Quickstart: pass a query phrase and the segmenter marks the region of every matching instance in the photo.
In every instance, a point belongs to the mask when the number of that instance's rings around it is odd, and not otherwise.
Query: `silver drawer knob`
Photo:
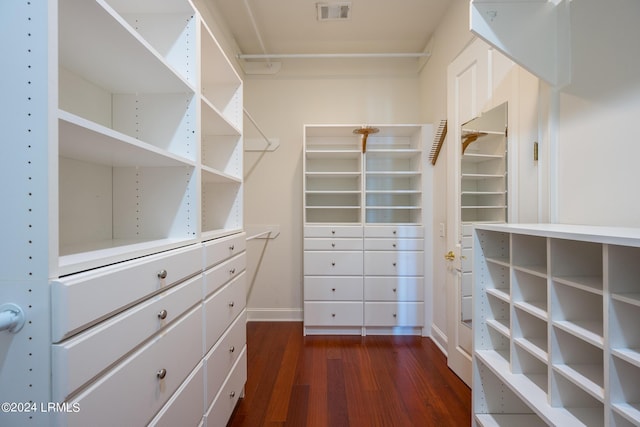
[[[235,347],[233,346],[231,346],[229,350],[230,353],[233,353],[235,351]]]
[[[157,378],[159,379],[163,379],[165,378],[167,373],[166,369],[163,368],[157,371]]]
[[[163,269],[164,270],[160,270],[157,274],[158,278],[163,279],[165,279],[167,276],[167,270]]]
[[[232,245],[230,247],[229,245],[229,250],[232,251],[236,248],[234,247],[236,246]]]
[[[230,274],[235,274],[236,270],[237,269],[233,268],[229,270]]]
[[[336,288],[332,288],[331,291],[334,292],[336,291]]]
[[[396,290],[398,289],[394,288],[391,290],[395,293],[398,291]]]
[[[334,266],[337,264],[334,262],[332,262],[331,265]]]
[[[229,307],[234,307],[235,304],[234,301],[232,301],[228,303]]]
[[[231,391],[229,396],[231,397],[229,398],[234,398],[235,396],[235,391]]]
[[[394,242],[392,245],[393,248],[396,248],[397,246]]]
[[[331,316],[334,317],[337,315],[334,313],[332,313]]]
[[[395,313],[393,313],[393,317],[396,318],[397,318],[397,314]]]
[[[336,231],[334,230],[331,231],[332,235],[335,235]]]
[[[398,233],[396,232],[398,231],[394,230],[391,232],[395,235]]]
[[[168,314],[167,310],[164,309],[157,313],[158,318],[162,320],[166,319],[166,318]]]
[[[337,246],[335,245],[337,244],[333,243],[330,245],[334,248]]]
[[[393,266],[396,267],[397,265],[397,263],[395,262],[393,262]]]

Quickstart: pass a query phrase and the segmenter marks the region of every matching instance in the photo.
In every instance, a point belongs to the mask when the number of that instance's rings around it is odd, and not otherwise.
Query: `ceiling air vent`
[[[334,20],[346,20],[350,19],[351,9],[351,2],[337,2],[335,3],[317,3],[317,16],[319,21]]]

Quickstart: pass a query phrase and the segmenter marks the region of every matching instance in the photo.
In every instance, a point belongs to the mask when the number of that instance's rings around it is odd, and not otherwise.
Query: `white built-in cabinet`
[[[414,125],[396,125],[374,126],[379,132],[368,135],[365,151],[361,135],[353,132],[362,125],[306,125],[304,131],[304,292],[304,325],[306,334],[379,334],[406,333],[421,334],[424,323],[424,265],[423,186],[424,142],[430,132],[430,126]]]
[[[473,401],[474,425],[490,426],[533,425],[570,426],[640,426],[640,336],[637,325],[640,314],[640,263],[640,230],[609,227],[537,224],[533,225],[478,225],[474,234],[474,356]]]
[[[29,227],[17,227],[2,245],[2,251],[28,261],[8,262],[2,274],[1,303],[15,301],[25,308],[27,321],[3,350],[0,378],[3,401],[65,404],[73,410],[0,413],[1,425],[145,425],[224,426],[243,391],[246,375],[246,319],[245,238],[243,222],[242,82],[201,15],[190,0],[59,0],[44,2],[17,2],[4,6],[0,19],[4,40],[2,53],[10,65],[3,71],[6,81],[20,82],[0,100],[2,111],[17,111],[14,121],[3,121],[3,128],[15,149],[1,164],[15,176],[4,222],[14,226],[30,214]]]

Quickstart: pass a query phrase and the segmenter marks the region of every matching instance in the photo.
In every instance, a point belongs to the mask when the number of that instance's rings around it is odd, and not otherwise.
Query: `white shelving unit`
[[[424,236],[422,198],[424,177],[422,167],[425,162],[423,148],[430,126],[414,125],[393,125],[375,126],[379,131],[368,136],[364,154],[361,135],[353,133],[362,125],[306,125],[304,131],[304,214],[305,334],[327,333],[342,334],[409,333],[420,334],[424,321]]]
[[[190,0],[60,0],[8,4],[0,17],[4,40],[0,52],[7,60],[6,81],[23,82],[5,90],[0,106],[11,115],[2,125],[13,147],[3,156],[2,167],[14,188],[7,196],[6,224],[20,224],[2,244],[2,253],[16,254],[3,270],[0,280],[13,285],[0,287],[0,302],[12,301],[28,309],[26,327],[8,342],[0,372],[0,383],[17,385],[1,389],[2,401],[80,403],[81,413],[0,414],[1,425],[84,425],[88,424],[171,425],[182,422],[212,426],[229,417],[246,381],[245,326],[246,298],[243,217],[242,81],[200,13]]]
[[[474,369],[473,406],[475,425],[510,425],[522,422],[526,425],[627,426],[640,424],[640,396],[636,384],[640,378],[639,337],[636,326],[640,306],[637,295],[640,288],[637,278],[640,271],[637,260],[640,255],[640,230],[604,227],[561,225],[556,224],[512,225],[485,224],[476,226],[474,237],[474,291],[476,295],[474,317]]]

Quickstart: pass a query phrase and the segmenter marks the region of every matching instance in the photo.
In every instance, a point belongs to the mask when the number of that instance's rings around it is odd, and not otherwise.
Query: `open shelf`
[[[636,326],[640,315],[640,230],[631,229],[554,224],[476,224],[474,235],[474,296],[477,300],[474,307],[474,358],[483,360],[503,383],[521,397],[543,421],[550,425],[590,425],[625,426],[640,425],[640,329]],[[488,416],[486,412],[474,409],[476,424],[484,420],[491,425],[500,421]],[[508,334],[505,317],[500,315],[503,303],[508,304],[511,311]],[[564,418],[562,422],[542,415],[557,408]],[[493,398],[474,387],[474,400]],[[509,275],[509,294],[503,289],[506,285],[505,270]],[[534,385],[541,398],[533,403]]]

